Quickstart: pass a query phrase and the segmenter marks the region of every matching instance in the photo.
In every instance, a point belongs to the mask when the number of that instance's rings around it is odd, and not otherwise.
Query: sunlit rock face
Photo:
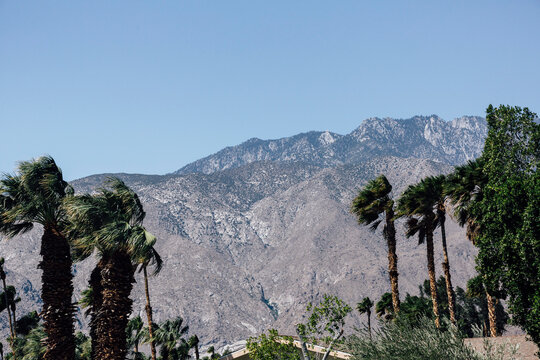
[[[353,305],[366,296],[376,299],[389,289],[386,246],[380,231],[372,232],[358,225],[348,210],[357,190],[370,180],[383,172],[394,186],[393,196],[398,197],[408,184],[419,182],[424,176],[451,172],[453,166],[480,155],[486,133],[485,120],[475,117],[463,117],[447,123],[434,115],[401,120],[372,118],[366,120],[349,135],[341,135],[327,132],[312,132],[277,140],[252,139],[240,145],[228,148],[165,176],[117,174],[140,195],[147,213],[145,226],[159,238],[157,248],[165,262],[164,271],[149,280],[156,321],[181,315],[203,344],[219,347],[239,341],[271,327],[287,334],[293,333],[293,325],[301,321],[307,301],[316,301],[325,293],[336,294]],[[17,309],[19,315],[41,307],[39,259],[40,228],[29,234],[0,242],[0,253],[6,258],[7,282],[16,285],[22,299]],[[419,285],[427,276],[425,249],[414,239],[404,239],[402,224],[398,222],[398,250],[401,294],[417,294]],[[463,231],[449,218],[447,229],[453,282],[462,288],[474,271],[475,248],[465,239]],[[89,259],[75,266],[75,302],[86,287],[95,259]],[[101,185],[108,173],[73,181],[77,193],[90,192]],[[140,273],[133,291],[133,313],[144,317],[144,295]],[[437,276],[442,275],[440,235],[436,232]],[[87,321],[79,311],[78,326],[87,329]],[[360,317],[353,313],[350,320],[353,325],[360,325]],[[0,324],[6,327],[7,320],[0,316]]]
[[[480,117],[466,116],[447,122],[435,115],[429,116],[416,116],[410,119],[372,118],[364,120],[358,128],[346,135],[340,135],[328,131],[320,132],[314,131],[276,140],[264,140],[253,138],[239,145],[226,148],[214,154],[187,165],[175,172],[176,174],[199,173],[207,174],[252,163],[258,161],[300,162],[327,167],[364,161],[376,156],[414,157],[434,160],[454,165],[463,163],[480,155],[487,130],[485,119]]]

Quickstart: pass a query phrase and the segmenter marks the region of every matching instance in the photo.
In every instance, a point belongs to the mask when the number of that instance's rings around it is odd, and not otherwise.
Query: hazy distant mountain
[[[154,310],[158,321],[181,314],[203,343],[219,346],[249,337],[272,326],[286,333],[292,332],[294,323],[300,322],[306,302],[316,300],[325,292],[337,294],[353,305],[366,295],[375,299],[389,289],[386,250],[380,232],[373,233],[358,225],[348,209],[358,188],[380,173],[385,173],[394,186],[394,197],[400,194],[408,184],[416,182],[428,175],[451,172],[452,165],[477,156],[481,150],[486,129],[484,120],[476,117],[464,117],[447,123],[433,116],[405,120],[369,119],[353,132],[344,136],[323,132],[312,132],[278,140],[253,140],[221,151],[187,166],[173,174],[162,176],[117,174],[139,193],[147,212],[146,227],[159,238],[158,250],[165,260],[164,271],[150,283]],[[36,232],[0,243],[0,253],[5,257],[9,283],[16,284],[23,300],[18,308],[19,314],[39,306],[40,273],[37,269],[40,233]],[[398,249],[401,293],[417,293],[418,286],[427,276],[424,246],[418,247],[414,239],[405,239],[398,223]],[[461,287],[474,272],[474,248],[465,238],[463,231],[449,220],[449,248],[454,282]],[[76,265],[75,274],[76,299],[86,286],[93,264],[90,260]],[[91,191],[100,185],[107,174],[78,179],[72,183],[78,193]],[[133,293],[135,314],[144,312],[143,294],[139,277]],[[441,266],[437,265],[438,275],[442,274]],[[355,313],[352,320],[357,322],[359,318]],[[83,328],[85,319],[79,314]]]
[[[241,166],[258,161],[302,162],[320,166],[332,166],[362,161],[378,156],[414,157],[429,159],[455,165],[480,156],[487,130],[485,119],[480,117],[466,116],[447,122],[433,114],[432,116],[417,116],[404,120],[372,118],[366,120],[356,129],[345,136],[326,131],[322,132],[314,131],[276,140],[264,140],[253,138],[239,145],[226,148],[214,154],[187,165],[175,172],[176,174],[199,173],[207,174],[222,170]]]

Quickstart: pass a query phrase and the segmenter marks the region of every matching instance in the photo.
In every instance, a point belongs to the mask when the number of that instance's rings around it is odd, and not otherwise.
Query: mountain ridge
[[[305,162],[322,166],[334,166],[347,163],[356,163],[374,155],[409,156],[432,159],[454,165],[476,158],[481,152],[481,146],[470,149],[469,140],[486,136],[487,130],[485,119],[477,116],[463,116],[448,122],[435,115],[430,116],[417,116],[407,119],[398,119],[373,117],[365,120],[356,128],[348,134],[342,135],[328,131],[311,131],[279,139],[267,140],[252,138],[238,145],[227,147],[213,154],[186,165],[172,174],[182,174],[198,172],[207,174],[218,171],[240,166],[257,161]],[[451,139],[458,143],[452,143]]]

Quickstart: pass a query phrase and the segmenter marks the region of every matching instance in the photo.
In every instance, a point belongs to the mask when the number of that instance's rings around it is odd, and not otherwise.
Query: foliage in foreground
[[[270,329],[268,335],[264,333],[257,338],[251,337],[247,340],[247,344],[246,346],[249,352],[249,355],[252,360],[273,360],[277,359],[284,360],[300,360],[301,358],[300,351],[293,343],[292,337],[287,337],[279,336],[277,330],[273,329]]]
[[[382,327],[374,332],[373,340],[370,340],[369,334],[365,330],[356,335],[351,336],[348,343],[349,349],[353,355],[352,360],[367,360],[371,359],[384,360],[396,359],[405,360],[411,359],[418,360],[444,359],[449,360],[479,360],[483,358],[465,345],[457,327],[449,325],[449,331],[441,331],[437,329],[432,319],[426,318],[419,318],[414,325],[404,317],[399,317],[394,321],[386,322]]]
[[[536,344],[540,344],[540,283],[537,278],[540,273],[540,221],[540,173],[537,169],[540,165],[540,125],[536,114],[525,108],[502,106],[495,108],[490,105],[487,110],[488,134],[482,156],[483,164],[482,170],[487,179],[481,200],[474,204],[471,210],[478,223],[480,231],[476,241],[479,252],[477,258],[477,269],[490,293],[494,295],[498,292],[508,295],[508,303],[514,324],[522,326],[531,337]]]

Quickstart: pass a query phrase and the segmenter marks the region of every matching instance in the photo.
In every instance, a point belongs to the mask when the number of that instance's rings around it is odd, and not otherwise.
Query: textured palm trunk
[[[447,293],[448,301],[448,307],[450,318],[451,323],[455,325],[456,324],[455,309],[455,295],[451,280],[450,268],[447,247],[446,235],[445,230],[445,216],[444,205],[442,205],[442,210],[439,206],[438,213],[439,218],[440,216],[440,222],[442,242],[443,253],[444,259],[442,265],[445,278],[446,289]]]
[[[492,296],[486,291],[487,304],[489,323],[489,336],[492,337],[496,337],[497,335],[497,324],[496,311],[495,307],[496,301],[494,296]]]
[[[371,313],[370,309],[367,310],[368,324],[368,328],[370,339],[371,341],[372,339],[371,322],[370,317],[371,317]]]
[[[93,270],[90,277],[89,284],[92,290],[92,301],[90,313],[91,317],[90,322],[90,331],[89,331],[91,339],[91,359],[95,360],[99,360],[98,356],[99,350],[99,341],[97,337],[97,329],[98,319],[103,300],[102,288],[101,281],[101,272],[104,267],[105,261],[104,259],[100,259]]]
[[[73,289],[72,278],[72,261],[69,244],[66,238],[55,229],[45,225],[42,240],[40,253],[42,257],[39,267],[42,271],[42,295],[43,307],[42,312],[43,326],[47,337],[45,341],[46,349],[43,360],[73,360],[75,356],[74,321],[74,306],[72,302]]]
[[[396,233],[394,223],[394,212],[391,206],[386,212],[386,225],[383,231],[385,237],[387,241],[388,251],[388,259],[389,277],[391,285],[392,300],[394,312],[397,314],[400,309],[399,289],[398,282],[398,269],[397,265],[398,259],[396,251]]]
[[[2,269],[0,269],[0,276],[2,280],[3,284],[4,294],[4,298],[8,315],[9,320],[10,332],[10,342],[12,343],[15,336],[13,323],[15,320],[14,318],[12,322],[12,318],[8,304],[9,304],[6,281],[5,282],[6,276],[4,271],[2,267]]]
[[[440,326],[440,319],[439,315],[437,294],[436,285],[436,280],[434,260],[433,232],[431,223],[426,230],[426,239],[428,271],[430,282],[430,289],[432,301],[433,311],[435,318],[435,324],[438,329]]]
[[[154,341],[153,332],[153,328],[152,309],[150,301],[147,268],[145,265],[143,268],[145,288],[146,301],[146,305],[145,307],[147,316],[149,332],[150,343],[152,360],[156,360],[156,349]],[[196,351],[197,357],[198,355],[198,351]],[[198,356],[197,359],[198,360]]]
[[[126,329],[128,322],[128,318],[132,309],[132,301],[129,297],[131,292],[134,281],[134,269],[131,263],[130,257],[124,252],[117,252],[108,258],[101,272],[101,280],[103,299],[96,325],[96,333],[98,342],[96,358],[102,360],[125,360],[127,353],[127,348]]]

